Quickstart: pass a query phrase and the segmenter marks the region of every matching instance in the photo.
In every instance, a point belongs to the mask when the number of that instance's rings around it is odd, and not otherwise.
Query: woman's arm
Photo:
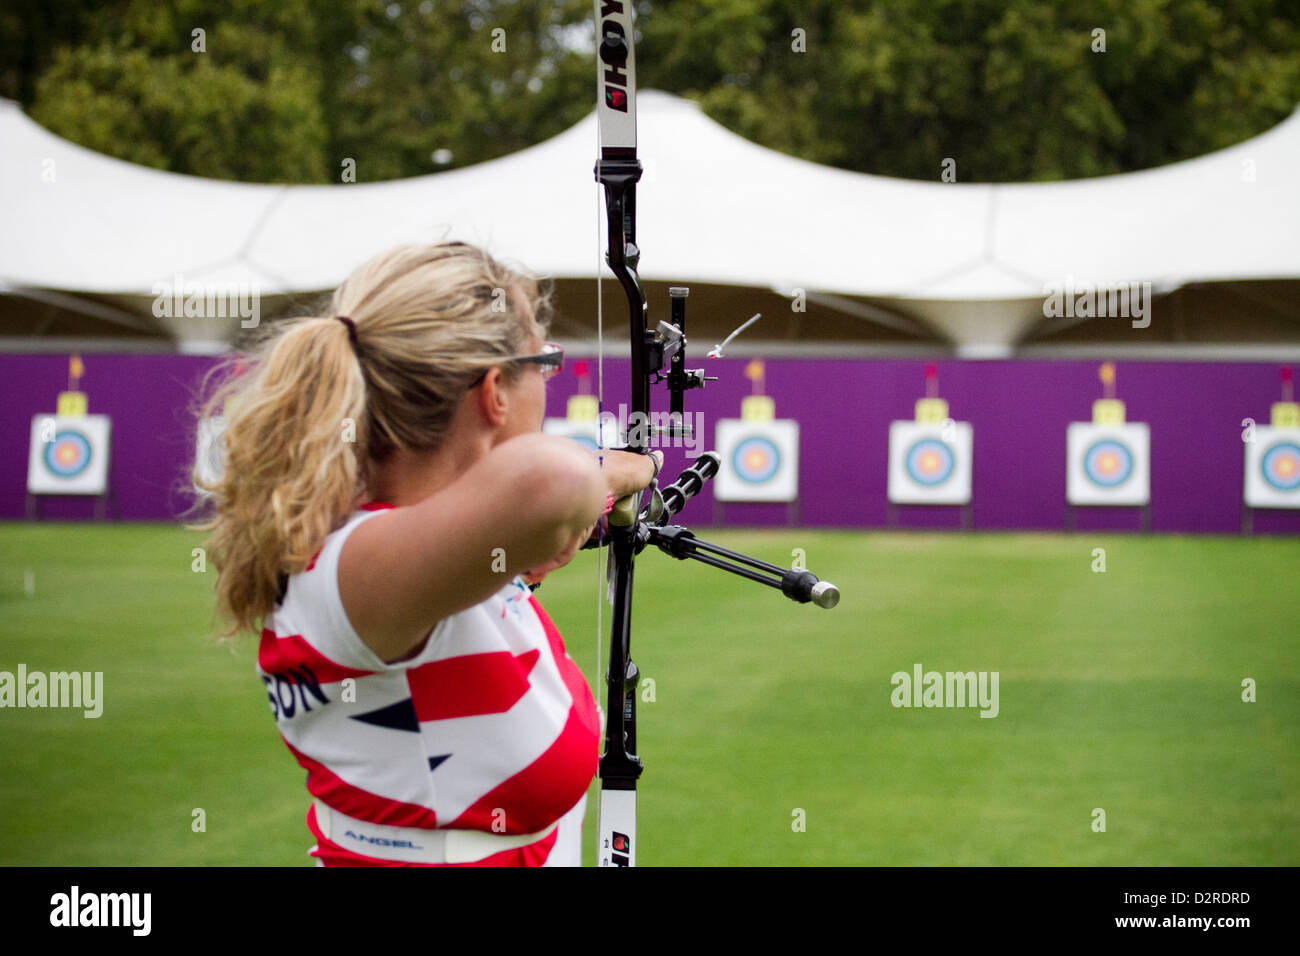
[[[651,458],[635,453],[605,450],[602,454],[602,467],[609,492],[607,500],[607,511],[620,499],[643,490],[657,474],[663,462],[663,454],[659,451],[649,451]],[[569,563],[581,547],[597,530],[594,522],[571,540],[565,550],[553,557],[543,565],[530,567],[523,574],[524,580],[531,584],[538,584],[551,572]]]
[[[345,612],[361,639],[386,662],[401,660],[417,650],[436,622],[489,598],[517,573],[552,559],[604,511],[609,484],[594,456],[567,438],[530,433],[500,443],[449,486],[416,505],[391,510],[361,524],[349,537],[340,556],[339,585]],[[628,484],[628,469],[619,469],[619,484]]]

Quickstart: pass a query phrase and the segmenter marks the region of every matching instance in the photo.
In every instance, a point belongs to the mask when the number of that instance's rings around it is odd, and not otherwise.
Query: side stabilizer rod
[[[799,603],[812,603],[824,609],[834,608],[839,602],[840,590],[830,582],[822,581],[810,571],[783,568],[722,547],[698,538],[690,530],[680,526],[669,525],[663,527],[645,526],[646,543],[653,544],[662,551],[677,559],[692,559],[780,590],[785,596]]]

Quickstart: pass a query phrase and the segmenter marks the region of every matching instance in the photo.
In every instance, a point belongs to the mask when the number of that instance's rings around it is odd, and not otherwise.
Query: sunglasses
[[[533,355],[513,357],[504,360],[499,364],[535,364],[540,366],[543,379],[547,380],[560,373],[563,367],[564,353],[563,347],[553,342],[544,344],[540,353]],[[468,390],[475,388],[484,380],[489,369],[485,369],[469,386]]]

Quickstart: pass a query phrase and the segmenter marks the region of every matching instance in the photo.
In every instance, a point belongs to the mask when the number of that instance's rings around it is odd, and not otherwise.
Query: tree
[[[920,179],[938,179],[944,158],[956,159],[960,180],[999,181],[1063,179],[1140,169],[1187,158],[1254,136],[1282,120],[1300,101],[1300,28],[1293,5],[1281,0],[1092,0],[1064,5],[1033,0],[905,0],[852,4],[827,0],[721,0],[705,5],[689,0],[656,0],[640,21],[645,37],[638,56],[641,84],[661,86],[697,99],[710,115],[742,136],[794,155],[855,170]]]
[[[1202,154],[1260,133],[1288,115],[1300,99],[1300,19],[1291,0],[886,0],[639,0],[638,81],[696,99],[713,119],[756,142],[809,160],[884,175],[933,180],[954,163],[958,181],[1054,180],[1136,170]],[[122,0],[12,1],[20,13],[0,12],[0,83],[52,131],[96,150],[173,171],[223,178],[275,182],[337,182],[348,159],[358,181],[393,179],[467,165],[512,152],[556,134],[589,113],[594,103],[593,14],[589,0],[525,3],[509,0]]]
[[[315,25],[306,0],[293,0],[265,6],[241,2],[182,2],[160,5],[134,1],[114,5],[111,15],[88,20],[83,43],[54,50],[53,60],[37,82],[32,117],[58,134],[90,148],[124,159],[164,169],[224,179],[273,182],[320,182],[325,175],[326,128],[320,101],[320,70],[310,48]]]

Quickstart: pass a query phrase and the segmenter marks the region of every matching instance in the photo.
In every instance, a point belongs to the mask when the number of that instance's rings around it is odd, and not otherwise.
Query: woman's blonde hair
[[[304,570],[330,533],[352,512],[372,466],[399,449],[432,450],[443,442],[458,403],[479,375],[498,364],[509,378],[519,370],[504,361],[526,352],[530,337],[545,337],[550,298],[532,277],[506,267],[481,250],[458,241],[396,248],[365,263],[334,292],[329,314],[277,322],[259,346],[223,365],[201,415],[224,417],[224,472],[218,480],[204,483],[196,472],[194,483],[210,495],[215,514],[199,527],[211,530],[209,553],[217,569],[218,612],[231,623],[228,635],[252,629],[275,605],[287,576]]]

